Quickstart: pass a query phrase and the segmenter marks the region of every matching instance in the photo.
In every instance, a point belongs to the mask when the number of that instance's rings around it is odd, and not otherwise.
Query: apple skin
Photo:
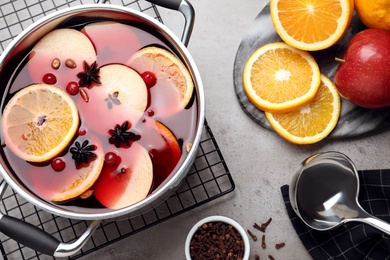
[[[343,60],[339,65],[335,73],[334,82],[341,96],[358,106],[368,108],[378,108],[390,106],[390,31],[379,29],[365,29],[352,37],[342,57]]]

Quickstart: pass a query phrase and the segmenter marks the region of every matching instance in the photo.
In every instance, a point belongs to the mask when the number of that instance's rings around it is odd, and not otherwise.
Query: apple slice
[[[78,82],[79,80],[77,74],[83,70],[83,65],[84,61],[91,65],[96,59],[96,53],[92,42],[82,33],[74,29],[65,28],[61,29],[57,29],[50,32],[38,41],[34,46],[29,56],[28,69],[33,81],[37,83],[45,83],[55,85],[65,90],[68,83],[72,81]],[[47,77],[50,73],[52,76],[48,83]]]
[[[114,128],[116,124],[121,124],[126,121],[129,121],[131,126],[138,122],[146,108],[148,101],[148,92],[145,83],[138,73],[127,66],[116,64],[101,67],[99,73],[101,84],[97,85],[92,84],[90,89],[82,88],[88,97],[87,101],[82,95],[78,98],[77,105],[81,115],[81,119],[84,125],[98,133],[104,135],[108,135],[109,130]]]
[[[137,124],[133,129],[142,133],[141,139],[138,142],[146,148],[150,153],[153,164],[154,179],[153,190],[155,189],[170,175],[177,165],[181,158],[182,152],[178,140],[168,127],[162,123],[151,118],[145,118]]]
[[[132,54],[141,48],[141,46],[137,32],[138,29],[134,27],[116,22],[110,21],[105,21],[101,22],[97,22],[86,25],[81,31],[83,33],[92,41],[96,49],[97,55],[97,59],[100,64],[117,63],[124,64]]]
[[[94,188],[94,195],[99,202],[107,208],[116,209],[127,207],[140,201],[147,196],[151,188],[153,180],[153,166],[149,155],[146,149],[136,142],[133,142],[131,147],[114,151],[117,157],[116,162],[112,165],[105,163],[101,174]]]

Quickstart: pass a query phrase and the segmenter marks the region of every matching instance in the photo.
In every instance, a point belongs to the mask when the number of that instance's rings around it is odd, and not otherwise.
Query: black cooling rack
[[[234,182],[211,129],[206,121],[197,155],[193,165],[180,187],[165,201],[157,207],[142,215],[128,219],[102,222],[82,249],[82,250],[68,259],[76,259],[123,239],[157,224],[209,202],[233,191],[235,187]],[[48,14],[60,9],[76,5],[95,3],[92,0],[0,0],[0,54],[7,45],[24,29],[35,21]],[[8,188],[5,193],[0,204],[0,208],[3,213],[18,218],[35,225],[51,234],[64,243],[68,243],[77,239],[89,225],[89,221],[68,219],[56,216],[39,209]],[[50,258],[20,244],[0,233],[0,250],[4,259],[46,259]],[[110,0],[111,4],[121,5],[141,11],[162,22],[156,6],[145,1],[139,0]]]

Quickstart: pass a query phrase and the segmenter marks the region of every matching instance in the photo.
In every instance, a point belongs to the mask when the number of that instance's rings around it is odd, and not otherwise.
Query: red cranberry
[[[150,109],[147,111],[148,116],[152,117],[154,115],[154,111]]]
[[[86,129],[82,128],[80,128],[78,132],[78,133],[80,136],[84,136],[86,133],[87,132]]]
[[[65,161],[61,158],[58,157],[53,160],[52,159],[51,165],[54,171],[59,172],[63,170],[64,170],[64,169],[66,165]]]
[[[77,82],[72,81],[67,84],[66,91],[71,95],[77,95],[79,92],[79,86]]]
[[[156,76],[153,72],[147,71],[143,73],[142,72],[141,76],[143,79],[145,83],[148,87],[152,87],[156,84],[157,80]]]
[[[105,157],[105,161],[106,165],[111,166],[115,165],[117,163],[118,157],[116,153],[112,152],[107,152],[109,153],[106,153]]]
[[[51,73],[48,73],[44,75],[42,79],[42,80],[44,83],[52,85],[56,83],[57,81],[56,77],[55,75]]]

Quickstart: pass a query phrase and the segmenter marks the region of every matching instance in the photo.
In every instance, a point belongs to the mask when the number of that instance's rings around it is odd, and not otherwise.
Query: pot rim
[[[81,213],[73,209],[65,209],[45,201],[29,191],[22,188],[10,175],[4,167],[4,161],[2,157],[0,159],[0,174],[15,192],[36,206],[50,213],[67,218],[76,219],[93,220],[114,218],[139,211],[138,215],[143,213],[152,209],[151,204],[158,201],[166,193],[172,193],[184,178],[195,159],[204,126],[205,114],[205,100],[203,87],[199,72],[192,57],[187,49],[177,36],[164,25],[155,19],[141,12],[122,6],[110,4],[84,4],[62,9],[54,12],[38,20],[26,28],[16,37],[11,42],[4,50],[0,57],[0,72],[6,61],[9,56],[21,42],[38,28],[49,24],[59,18],[69,15],[76,15],[83,12],[102,11],[110,11],[132,16],[150,24],[167,40],[171,43],[174,49],[178,53],[189,70],[193,80],[198,101],[196,132],[191,148],[186,157],[179,167],[176,168],[175,173],[169,180],[140,202],[121,209],[109,211],[101,213]],[[151,206],[145,210],[145,206]]]

